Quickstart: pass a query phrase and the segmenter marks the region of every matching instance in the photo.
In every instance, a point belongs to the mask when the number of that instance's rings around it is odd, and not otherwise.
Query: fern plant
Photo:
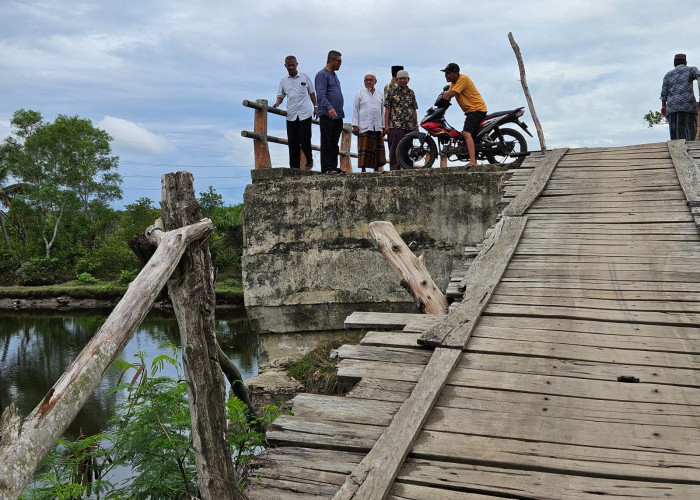
[[[26,500],[42,500],[55,499],[68,500],[91,497],[110,500],[131,499],[187,499],[198,496],[195,458],[190,429],[190,416],[186,385],[176,355],[177,347],[169,342],[163,345],[171,353],[158,355],[147,368],[145,352],[136,353],[137,362],[116,361],[116,368],[122,371],[116,391],[125,391],[126,397],[117,407],[108,433],[83,438],[71,443],[61,439],[44,461],[40,470],[22,497]],[[251,422],[247,405],[234,397],[227,400],[226,409],[229,425],[229,440],[239,479],[238,487],[242,488],[249,473],[249,464],[254,455],[265,445],[264,428],[278,416],[279,410],[273,406],[267,407],[263,415]],[[117,466],[132,473],[130,480],[123,484],[114,484],[108,479]],[[166,365],[174,367],[176,378],[160,375]],[[129,381],[124,378],[133,371]]]

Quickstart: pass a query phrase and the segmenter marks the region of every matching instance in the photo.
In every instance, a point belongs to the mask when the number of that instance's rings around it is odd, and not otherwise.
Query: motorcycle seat
[[[484,117],[484,121],[492,118],[510,114],[517,110],[524,109],[523,107],[519,107],[521,108],[517,108],[514,110],[500,111],[488,114]]]

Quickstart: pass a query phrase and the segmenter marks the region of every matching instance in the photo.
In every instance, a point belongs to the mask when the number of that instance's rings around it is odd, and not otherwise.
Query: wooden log
[[[190,246],[168,283],[168,292],[172,302],[180,331],[184,371],[188,389],[193,441],[197,468],[197,481],[202,500],[216,500],[240,497],[236,484],[235,474],[227,434],[225,411],[226,396],[224,379],[219,364],[219,351],[216,339],[214,273],[208,244],[204,241]],[[176,228],[201,218],[201,208],[194,195],[193,176],[189,171],[163,175],[161,180],[162,190],[162,210],[163,222],[166,229]]]
[[[527,83],[526,78],[524,65],[519,47],[515,41],[511,31],[508,34],[508,38],[513,49],[518,63],[520,74],[521,82],[532,118],[535,125],[540,143],[542,153],[545,154],[547,150],[544,134],[541,125],[537,116]]]
[[[405,243],[391,223],[382,221],[374,221],[369,224],[369,229],[376,242],[379,250],[401,279],[401,285],[407,289],[422,310],[427,314],[446,314],[448,305],[447,300],[430,276],[425,265],[426,252],[417,258]]]
[[[668,148],[680,183],[687,200],[689,203],[696,202],[700,202],[700,170],[694,159],[687,151],[685,140],[668,141]]]
[[[24,419],[19,416],[13,404],[2,414],[2,438],[0,442],[0,498],[9,500],[18,498],[45,456],[64,432],[129,340],[152,306],[156,298],[180,260],[190,242],[206,237],[214,230],[210,219],[204,219],[192,225],[157,235],[161,243],[148,263],[130,285],[124,296],[102,326],[50,390],[39,405]]]

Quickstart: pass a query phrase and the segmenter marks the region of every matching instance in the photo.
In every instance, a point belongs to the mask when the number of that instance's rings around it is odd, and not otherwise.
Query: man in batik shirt
[[[660,97],[662,101],[661,114],[666,117],[669,125],[671,140],[684,139],[690,141],[699,138],[698,125],[698,104],[695,99],[693,88],[693,82],[697,80],[700,88],[700,70],[696,67],[687,67],[686,54],[675,54],[674,63],[675,68],[667,73],[664,78]]]
[[[390,156],[390,170],[399,170],[400,168],[396,151],[397,144],[405,134],[418,128],[417,109],[418,107],[414,92],[408,87],[409,75],[406,70],[402,70],[397,73],[397,85],[389,89],[387,93],[385,105],[385,126],[388,130],[388,137]]]

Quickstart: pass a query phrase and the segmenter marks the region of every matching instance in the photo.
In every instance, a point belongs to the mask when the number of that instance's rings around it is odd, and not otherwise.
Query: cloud
[[[166,152],[170,149],[167,140],[151,132],[141,125],[127,120],[110,116],[106,116],[96,125],[100,128],[106,131],[114,138],[114,142],[118,149],[124,149],[132,151],[144,153],[159,154]]]

